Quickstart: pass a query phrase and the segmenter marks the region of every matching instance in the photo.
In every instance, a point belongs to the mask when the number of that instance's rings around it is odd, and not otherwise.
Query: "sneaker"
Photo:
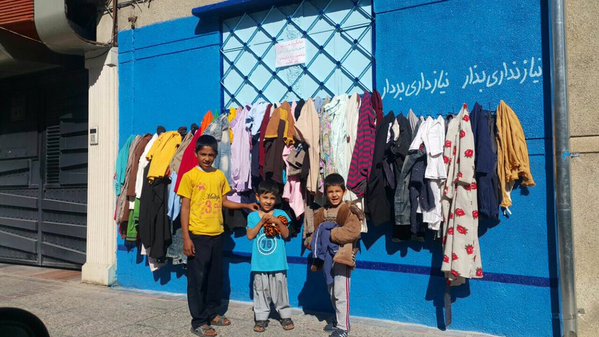
[[[331,337],[348,337],[349,335],[347,331],[340,329],[336,329],[328,336]]]
[[[327,323],[323,329],[325,332],[330,333],[334,332],[336,329],[336,324],[334,323]]]

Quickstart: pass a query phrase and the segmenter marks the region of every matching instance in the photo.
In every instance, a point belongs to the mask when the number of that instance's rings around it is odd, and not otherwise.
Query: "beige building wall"
[[[569,102],[571,142],[571,151],[574,155],[571,161],[573,216],[575,247],[577,305],[581,312],[578,319],[578,337],[594,337],[599,335],[599,254],[597,250],[599,239],[599,80],[599,27],[598,23],[599,11],[599,0],[572,0],[567,2],[566,13],[568,60]]]
[[[126,30],[131,29],[132,25],[128,18],[135,18],[135,29],[154,24],[192,16],[191,11],[194,8],[213,4],[225,1],[223,0],[153,0],[149,2],[129,5],[119,10],[119,30]]]

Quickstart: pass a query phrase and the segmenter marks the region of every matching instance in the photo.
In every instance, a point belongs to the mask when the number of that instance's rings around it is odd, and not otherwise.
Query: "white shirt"
[[[136,176],[136,180],[135,189],[136,199],[141,197],[142,188],[145,177],[143,173],[145,168],[149,162],[146,157],[148,153],[152,147],[154,143],[158,138],[158,134],[154,134],[153,136],[147,144],[139,160],[139,164],[138,169]]]

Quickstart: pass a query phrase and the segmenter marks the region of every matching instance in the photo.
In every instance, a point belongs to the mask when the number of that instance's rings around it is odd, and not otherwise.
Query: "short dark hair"
[[[218,145],[217,141],[213,136],[209,135],[203,135],[198,138],[196,145],[196,151],[194,152],[198,153],[203,147],[209,147],[213,149],[215,153],[218,153]]]
[[[328,187],[335,186],[339,186],[344,192],[346,189],[346,187],[344,179],[340,174],[336,173],[332,173],[327,176],[324,180],[324,188],[325,194],[328,188]]]
[[[268,194],[266,193],[271,193],[278,199],[280,195],[280,189],[278,184],[271,180],[262,180],[258,185],[256,189],[256,193],[259,195]]]

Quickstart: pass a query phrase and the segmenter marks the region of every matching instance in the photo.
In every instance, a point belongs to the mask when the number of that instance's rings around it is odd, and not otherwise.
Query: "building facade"
[[[553,119],[552,114],[551,7],[543,1],[343,1],[189,1],[154,0],[150,1],[118,1],[118,46],[105,52],[84,51],[88,76],[88,129],[96,131],[98,143],[87,147],[87,244],[83,281],[141,289],[185,293],[186,281],[183,268],[168,265],[152,273],[137,248],[128,247],[118,236],[113,217],[115,200],[112,181],[118,149],[131,134],[153,133],[159,124],[170,130],[200,122],[205,114],[265,96],[269,100],[309,98],[320,90],[332,95],[377,89],[383,96],[384,112],[406,113],[411,109],[422,116],[457,113],[463,103],[478,103],[492,111],[502,99],[516,111],[524,127],[536,186],[527,190],[515,190],[510,217],[502,215],[499,224],[481,222],[480,238],[485,278],[452,290],[453,318],[452,329],[510,336],[561,336],[563,310],[560,306],[558,234],[556,228],[556,196]],[[567,2],[567,35],[572,193],[578,329],[579,336],[593,336],[598,327],[595,260],[591,247],[598,237],[593,229],[594,195],[599,189],[595,181],[598,124],[594,110],[599,59],[594,52],[597,29],[592,23],[599,10],[594,1]],[[439,271],[442,255],[434,243],[392,243],[390,226],[371,227],[362,240],[358,268],[353,274],[352,315],[444,328],[445,282]],[[307,256],[298,237],[288,244],[290,297],[293,305],[309,312],[328,310],[320,278],[308,272]],[[233,234],[227,237],[227,271],[231,286],[226,293],[231,300],[250,301],[249,241]],[[303,38],[308,40],[306,69],[301,75],[291,69],[278,72],[267,48],[277,42]],[[113,11],[108,11],[98,20],[97,41],[110,41],[114,31]],[[7,247],[14,237],[4,221],[0,246]],[[290,88],[266,83],[273,70]],[[61,222],[38,219],[39,210],[31,208],[31,223]],[[14,186],[7,186],[1,195],[14,194]],[[17,217],[7,213],[0,215],[1,219]]]

